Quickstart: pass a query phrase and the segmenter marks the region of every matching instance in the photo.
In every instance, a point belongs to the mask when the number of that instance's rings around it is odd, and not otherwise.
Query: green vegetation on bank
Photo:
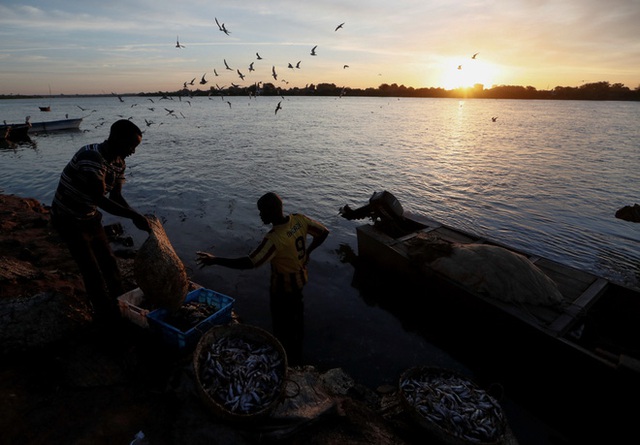
[[[634,101],[640,100],[640,85],[633,90],[619,83],[611,84],[605,81],[584,84],[578,87],[567,87],[557,86],[550,90],[538,90],[531,86],[525,87],[521,86],[501,85],[485,89],[482,84],[477,84],[471,88],[461,88],[450,90],[432,87],[426,88],[417,88],[394,84],[382,84],[377,88],[370,88],[362,89],[358,88],[340,87],[332,83],[311,84],[303,88],[283,88],[270,83],[266,83],[259,86],[255,84],[246,87],[240,86],[216,88],[212,86],[208,89],[202,90],[198,89],[194,90],[184,89],[174,91],[120,94],[122,96],[206,96],[216,95],[231,96],[255,95],[257,89],[259,95],[268,96],[346,96],[398,97],[451,98],[510,99],[583,100],[601,100]],[[33,98],[41,98],[45,96],[11,95],[0,95],[0,99]],[[97,94],[93,95],[60,95],[57,97],[83,97],[110,96],[110,94]]]

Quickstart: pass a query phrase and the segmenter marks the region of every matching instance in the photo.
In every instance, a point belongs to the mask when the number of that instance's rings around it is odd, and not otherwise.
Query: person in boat
[[[142,138],[142,131],[132,122],[123,118],[112,124],[108,139],[101,143],[95,143],[84,146],[76,153],[62,171],[51,207],[51,223],[66,243],[72,256],[78,265],[84,282],[85,288],[94,312],[94,320],[99,323],[114,321],[120,318],[117,302],[117,297],[124,293],[121,274],[102,223],[102,214],[99,209],[114,215],[130,219],[138,229],[148,232],[152,230],[146,217],[131,207],[122,195],[122,187],[125,181],[126,158],[134,153]]]
[[[307,266],[310,254],[325,241],[330,232],[323,224],[300,213],[284,214],[282,199],[276,194],[270,191],[258,199],[257,204],[262,222],[273,225],[257,248],[246,256],[235,258],[225,258],[206,252],[198,251],[196,261],[200,266],[217,265],[237,269],[253,269],[270,262],[271,266],[270,291],[270,307],[274,334],[281,342],[287,353],[289,363],[293,365],[302,365],[304,318],[303,289],[308,280],[308,271]],[[307,245],[307,235],[312,237],[311,243]]]
[[[382,230],[392,236],[400,236],[408,233],[416,227],[404,215],[404,210],[401,204],[395,196],[388,191],[384,190],[379,192],[374,192],[370,198],[369,203],[353,210],[348,204],[339,209],[339,215],[348,220],[360,220],[368,217]]]

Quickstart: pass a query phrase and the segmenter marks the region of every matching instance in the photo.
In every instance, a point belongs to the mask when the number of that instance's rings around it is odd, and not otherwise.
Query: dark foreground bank
[[[128,444],[141,431],[151,445],[212,443],[231,444],[274,443],[305,444],[437,444],[442,442],[415,423],[399,403],[395,387],[368,388],[356,382],[338,368],[321,372],[311,367],[290,368],[290,380],[296,381],[295,387],[315,395],[298,406],[293,418],[291,404],[283,403],[270,420],[258,425],[230,424],[214,416],[197,396],[190,351],[172,351],[157,337],[124,319],[107,330],[93,327],[78,270],[63,245],[48,225],[48,211],[36,200],[0,194],[0,430],[5,444]],[[132,277],[132,260],[125,255],[119,259],[128,291],[136,287]],[[294,400],[301,391],[288,388],[283,402]],[[505,443],[518,443],[508,428]]]

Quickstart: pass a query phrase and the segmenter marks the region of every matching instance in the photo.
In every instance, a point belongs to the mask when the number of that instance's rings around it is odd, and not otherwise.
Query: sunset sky
[[[205,90],[212,86],[249,86],[259,81],[287,88],[323,83],[356,88],[377,87],[384,83],[418,87],[442,87],[448,89],[482,83],[487,89],[495,85],[532,86],[539,90],[597,82],[621,83],[635,90],[640,84],[640,0],[429,0],[317,0],[171,1],[158,0],[60,1],[1,0],[0,7],[0,94],[49,94],[50,87],[52,94],[133,93],[177,90],[195,78],[188,88]],[[219,30],[215,18],[229,30],[229,36]],[[316,57],[309,54],[317,44]],[[272,78],[272,66],[279,79]],[[207,84],[199,83],[204,74]],[[224,60],[233,70],[225,69]]]

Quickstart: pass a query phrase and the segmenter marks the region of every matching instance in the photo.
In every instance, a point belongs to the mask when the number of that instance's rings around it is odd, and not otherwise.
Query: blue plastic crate
[[[147,317],[150,329],[160,333],[164,340],[170,345],[182,349],[191,347],[195,345],[203,334],[215,325],[226,324],[231,320],[233,306],[235,299],[226,295],[204,288],[200,288],[188,293],[185,299],[185,303],[196,301],[217,307],[220,309],[187,331],[184,331],[164,321],[170,312],[165,309],[157,309],[148,313]]]

